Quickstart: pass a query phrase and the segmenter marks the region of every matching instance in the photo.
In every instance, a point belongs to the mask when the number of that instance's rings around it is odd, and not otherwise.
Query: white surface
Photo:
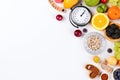
[[[85,64],[89,63],[93,63],[92,60],[92,56],[85,51],[83,47],[84,43],[83,42],[83,37],[79,38],[74,37],[73,33],[75,29],[70,23],[68,18],[70,10],[66,14],[61,13],[64,17],[64,20],[60,22],[56,21],[55,17],[59,12],[55,10],[49,5],[48,0],[0,0],[0,80],[90,80],[88,76],[88,72],[84,68]],[[89,32],[94,31],[96,31],[89,25],[87,25],[86,28],[89,29]],[[101,58],[103,58],[109,54],[105,51],[99,56],[104,56]],[[109,42],[107,42],[107,48],[112,46],[113,44]]]

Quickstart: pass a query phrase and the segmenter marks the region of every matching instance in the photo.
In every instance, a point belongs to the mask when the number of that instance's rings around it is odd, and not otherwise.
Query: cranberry
[[[82,36],[82,34],[81,30],[75,30],[74,33],[75,36],[78,37]]]
[[[63,16],[59,14],[56,16],[56,18],[59,22],[60,21],[63,19]]]

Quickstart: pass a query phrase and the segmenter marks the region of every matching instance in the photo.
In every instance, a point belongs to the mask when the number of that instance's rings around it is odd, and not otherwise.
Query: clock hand
[[[85,12],[85,9],[84,11],[80,16],[82,17]]]

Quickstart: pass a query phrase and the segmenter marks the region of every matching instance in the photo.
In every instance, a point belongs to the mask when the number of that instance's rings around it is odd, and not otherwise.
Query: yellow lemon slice
[[[92,21],[92,27],[96,29],[97,30],[104,30],[109,24],[109,19],[105,14],[101,13],[97,13],[97,14],[93,16]]]

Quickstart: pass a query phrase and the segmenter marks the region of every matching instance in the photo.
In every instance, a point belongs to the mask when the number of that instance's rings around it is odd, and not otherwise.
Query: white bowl
[[[104,52],[103,51],[106,47],[106,41],[104,37],[99,33],[97,32],[89,32],[91,33],[87,33],[84,38],[84,46],[87,52],[93,55],[96,55],[102,53],[100,52]],[[87,41],[90,36],[91,36],[94,35],[98,36],[101,40],[100,48],[97,50],[93,50],[88,47]]]

